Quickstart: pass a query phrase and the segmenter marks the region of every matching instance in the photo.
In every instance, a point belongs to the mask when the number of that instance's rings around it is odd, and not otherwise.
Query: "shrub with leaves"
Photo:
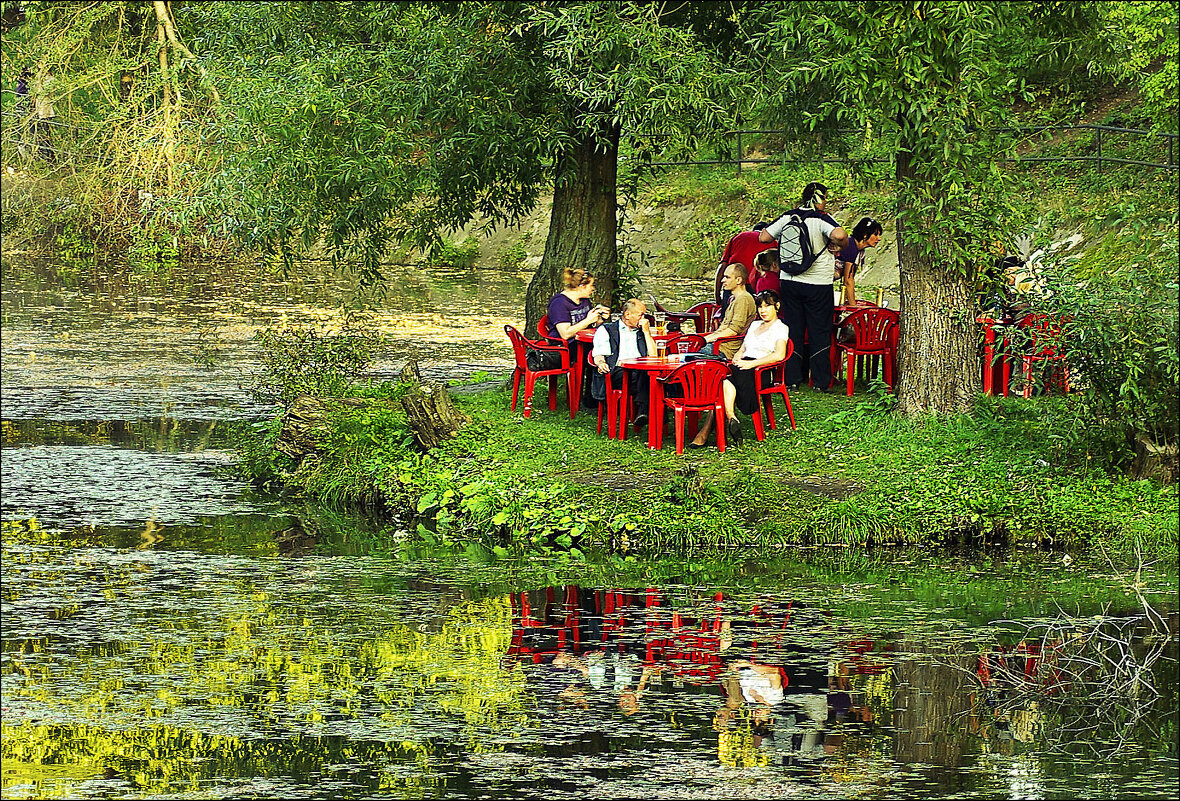
[[[258,332],[253,339],[260,347],[261,371],[253,377],[250,391],[255,400],[287,407],[295,397],[305,394],[327,397],[341,397],[347,393],[371,362],[373,356],[382,345],[382,337],[365,329],[362,321],[357,315],[348,315],[336,333],[309,327],[268,328]]]
[[[1136,439],[1160,449],[1174,448],[1178,440],[1178,389],[1180,382],[1177,321],[1178,317],[1177,244],[1171,220],[1172,236],[1144,237],[1125,228],[1117,237],[1119,247],[1098,265],[1087,259],[1046,264],[1042,272],[1050,292],[1038,304],[1042,310],[1066,320],[1064,334],[1071,384],[1080,391],[1058,431],[1068,449],[1089,456],[1114,467],[1130,461]],[[1159,242],[1158,247],[1143,248],[1144,242]]]

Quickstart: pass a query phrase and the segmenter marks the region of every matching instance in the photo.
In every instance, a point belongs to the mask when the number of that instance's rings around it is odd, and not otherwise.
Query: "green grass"
[[[643,435],[620,442],[595,434],[596,417],[583,411],[573,422],[562,411],[549,412],[541,391],[531,420],[509,411],[510,393],[503,391],[461,396],[455,401],[473,420],[455,439],[425,456],[406,451],[395,407],[341,412],[322,458],[285,477],[287,485],[324,502],[374,504],[401,515],[424,540],[467,543],[502,557],[512,553],[606,548],[617,553],[770,553],[787,546],[842,545],[1006,545],[1110,550],[1176,556],[1179,512],[1177,489],[1111,475],[1096,468],[1063,464],[1056,455],[1045,409],[1061,399],[981,399],[976,414],[953,419],[903,420],[878,411],[879,400],[861,390],[852,398],[800,390],[792,397],[799,429],[781,426],[759,444],[747,419],[745,444],[721,454],[713,447],[676,456],[670,435],[662,451],[648,451]]]

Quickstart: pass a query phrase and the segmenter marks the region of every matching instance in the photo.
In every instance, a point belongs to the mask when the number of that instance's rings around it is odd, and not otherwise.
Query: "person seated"
[[[565,289],[554,296],[548,306],[547,316],[550,336],[560,338],[569,342],[581,331],[605,321],[610,316],[608,307],[601,305],[592,305],[590,299],[594,293],[594,276],[585,270],[578,268],[566,268],[563,274],[563,282]]]
[[[703,353],[712,353],[712,343],[719,339],[744,335],[752,322],[757,316],[754,299],[746,289],[748,274],[745,265],[736,262],[730,264],[724,272],[722,286],[731,292],[732,296],[718,329],[705,335],[706,346],[700,351]],[[740,346],[736,341],[720,345],[720,353],[728,359],[733,357]]]
[[[656,353],[656,345],[650,330],[650,322],[646,315],[646,306],[642,301],[632,298],[625,303],[620,319],[602,325],[595,331],[591,355],[598,369],[592,380],[591,396],[602,403],[606,398],[606,376],[609,372],[612,386],[621,387],[624,380],[628,381],[628,396],[634,400],[636,413],[634,425],[638,429],[646,425],[649,411],[649,378],[646,373],[634,370],[625,371],[618,365],[620,361]]]
[[[855,226],[847,243],[836,257],[836,279],[843,281],[843,305],[855,305],[855,276],[864,259],[865,250],[870,247],[874,247],[880,242],[883,231],[882,224],[869,217],[864,217]]]
[[[742,429],[736,414],[737,410],[750,416],[758,407],[759,400],[754,382],[754,368],[784,360],[786,356],[789,329],[778,317],[779,301],[777,294],[772,291],[763,291],[755,299],[759,321],[750,327],[740,347],[732,359],[729,375],[722,383],[727,435],[734,445],[742,442]],[[689,444],[689,448],[703,448],[713,425],[712,415],[706,417],[698,434]],[[770,382],[773,376],[769,371],[763,374],[762,383],[765,388]]]

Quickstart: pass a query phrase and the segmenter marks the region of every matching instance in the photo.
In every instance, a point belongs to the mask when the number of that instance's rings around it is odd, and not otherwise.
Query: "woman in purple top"
[[[844,296],[843,305],[852,305],[856,304],[855,291],[855,275],[862,261],[865,249],[876,246],[880,241],[883,231],[881,224],[870,217],[864,217],[853,228],[848,242],[838,255],[836,261],[836,278],[844,280]]]
[[[609,318],[609,309],[603,305],[592,306],[590,300],[594,292],[594,277],[584,270],[567,268],[563,275],[564,290],[555,295],[550,301],[547,312],[549,332],[551,336],[571,341],[578,332],[598,324]]]

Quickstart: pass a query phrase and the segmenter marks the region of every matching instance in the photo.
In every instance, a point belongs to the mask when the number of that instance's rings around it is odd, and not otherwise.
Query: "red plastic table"
[[[626,370],[642,371],[649,376],[649,403],[648,446],[652,449],[661,449],[663,436],[663,404],[664,398],[663,385],[658,379],[666,376],[685,362],[680,354],[664,357],[652,356],[620,361],[619,366]],[[622,407],[624,411],[628,408],[628,391],[629,382],[624,381]]]

